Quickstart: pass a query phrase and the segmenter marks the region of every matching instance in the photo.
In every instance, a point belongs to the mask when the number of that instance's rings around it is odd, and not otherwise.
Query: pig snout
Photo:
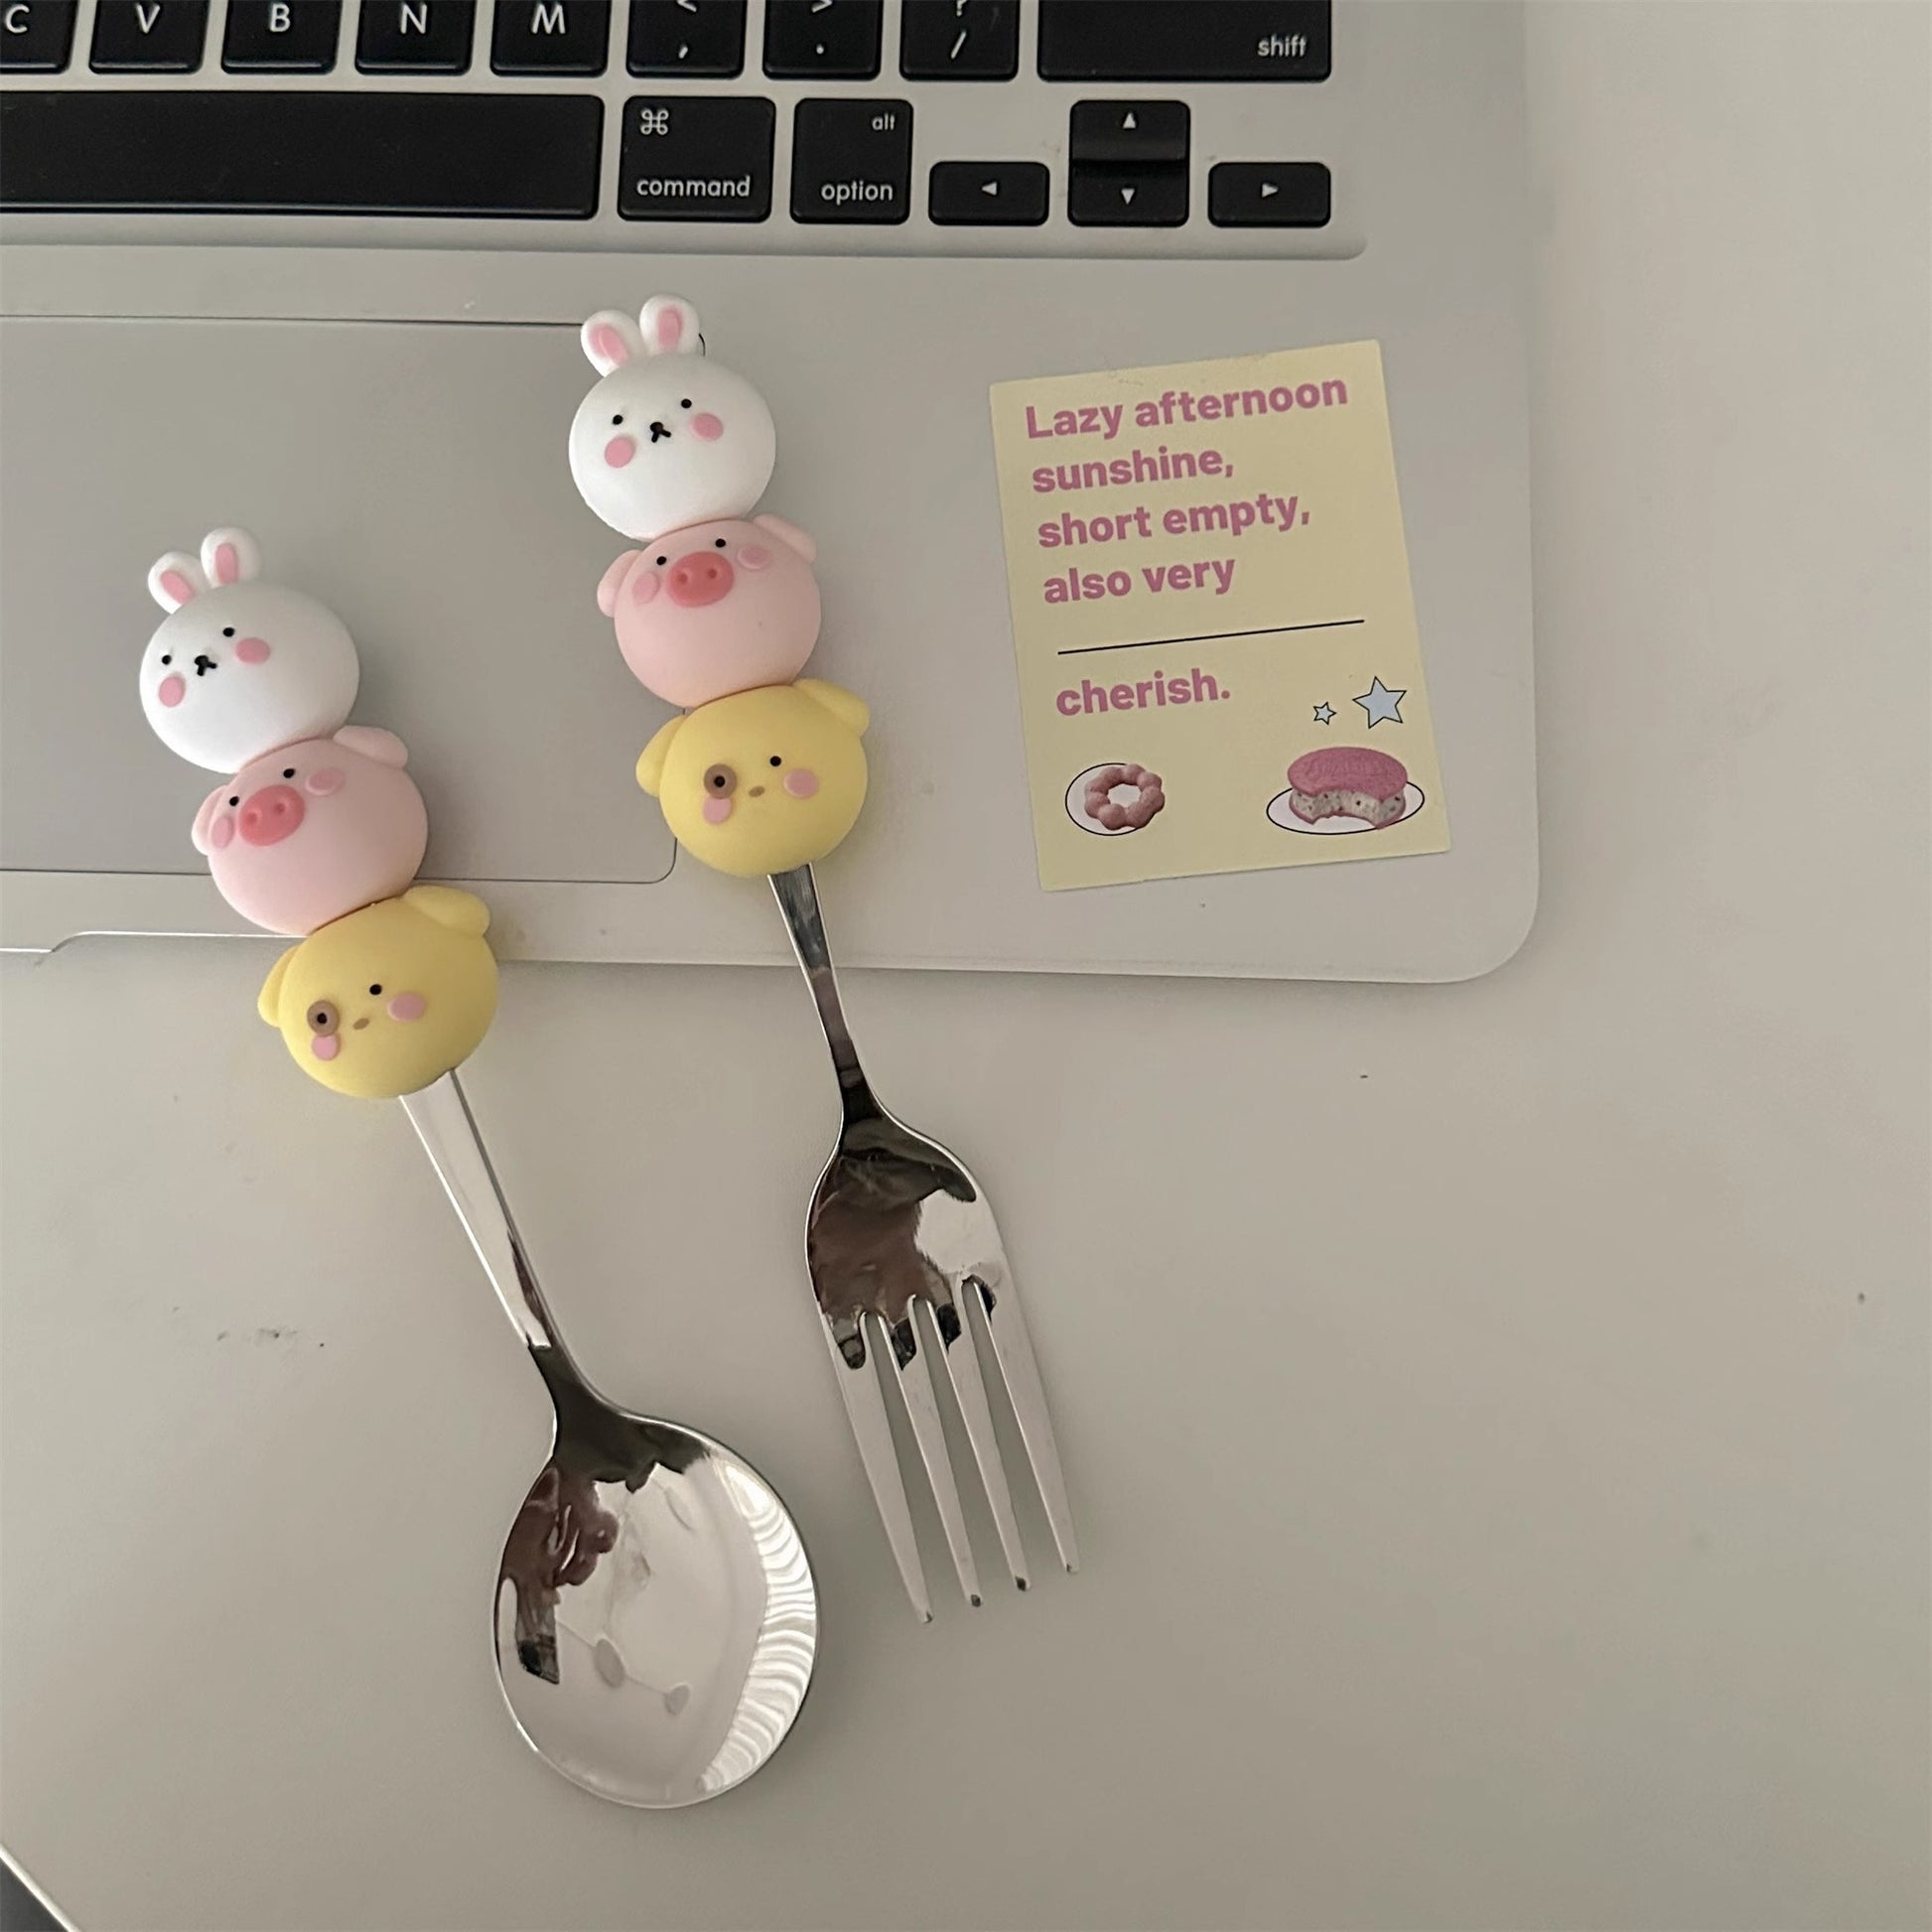
[[[238,830],[244,843],[258,847],[272,846],[293,834],[303,822],[306,810],[302,796],[290,785],[279,783],[264,787],[248,796],[238,812]]]
[[[723,600],[732,590],[735,579],[734,567],[726,557],[713,549],[691,553],[678,559],[669,569],[666,576],[666,589],[672,602],[683,609],[702,608]]]

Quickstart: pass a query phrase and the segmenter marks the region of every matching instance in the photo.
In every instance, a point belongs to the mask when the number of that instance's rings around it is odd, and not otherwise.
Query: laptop
[[[842,959],[885,966],[1449,981],[1498,966],[1528,931],[1536,891],[1526,395],[1527,238],[1522,13],[1512,4],[1313,0],[0,0],[0,945],[46,950],[83,933],[239,934],[188,836],[206,781],[145,728],[134,673],[154,622],[147,566],[222,524],[253,531],[269,577],[317,595],[344,618],[362,652],[357,718],[400,733],[432,814],[426,874],[483,894],[506,957],[743,963],[787,957],[768,896],[684,860],[631,771],[667,709],[626,674],[593,591],[621,545],[576,496],[565,433],[592,375],[577,343],[583,317],[672,291],[697,305],[710,351],[760,388],[778,425],[778,464],[762,504],[812,531],[827,619],[811,668],[871,701],[873,789],[859,828],[820,873]],[[1373,339],[1382,346],[1419,623],[1453,836],[1444,854],[1045,893],[1036,876],[988,408],[996,382]]]

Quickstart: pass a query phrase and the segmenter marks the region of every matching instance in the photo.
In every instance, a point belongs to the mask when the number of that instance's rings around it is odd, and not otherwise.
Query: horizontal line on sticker
[[[1057,655],[1087,654],[1131,648],[1148,648],[1184,642],[1207,641],[1360,625],[1367,620],[1359,618],[1245,629],[1216,633],[1201,633],[1172,637],[1059,649]]]

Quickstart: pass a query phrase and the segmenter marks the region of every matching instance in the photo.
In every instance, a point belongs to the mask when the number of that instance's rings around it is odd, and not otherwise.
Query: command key
[[[771,101],[760,97],[680,95],[630,98],[624,106],[618,211],[626,219],[644,220],[760,221],[768,217],[771,199],[775,113]]]

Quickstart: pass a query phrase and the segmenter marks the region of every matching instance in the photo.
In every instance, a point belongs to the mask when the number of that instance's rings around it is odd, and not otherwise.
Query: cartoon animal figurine
[[[148,573],[149,592],[169,615],[152,635],[139,668],[140,696],[149,723],[165,745],[189,761],[227,774],[284,744],[330,736],[345,722],[355,696],[360,671],[354,643],[333,612],[303,593],[259,581],[259,548],[244,530],[222,527],[205,538],[199,560],[179,551],[161,556]]]
[[[617,311],[598,312],[581,326],[582,347],[602,378],[585,397],[570,428],[569,457],[573,477],[586,503],[607,523],[633,540],[649,541],[683,525],[747,515],[767,485],[775,460],[775,432],[763,398],[742,377],[705,357],[696,309],[677,296],[654,296],[645,303],[636,322]]]
[[[356,1098],[393,1098],[420,1090],[460,1064],[482,1042],[495,1011],[497,980],[496,964],[483,936],[488,924],[488,908],[474,895],[443,886],[418,886],[325,925],[278,958],[257,998],[261,1019],[278,1029],[295,1062],[322,1085]]]
[[[677,529],[643,550],[626,551],[608,570],[597,594],[601,610],[615,619],[619,646],[627,666],[643,685],[671,704],[689,708],[756,686],[787,683],[800,674],[819,636],[821,598],[811,566],[816,546],[805,533],[777,516],[763,514],[747,521],[717,520]]]
[[[269,931],[301,936],[359,907],[404,892],[422,863],[428,839],[428,817],[422,796],[404,769],[407,748],[394,734],[373,726],[345,726],[330,739],[307,739],[260,757],[208,794],[194,821],[191,839],[207,858],[216,888],[236,912]]]
[[[658,798],[673,835],[701,863],[743,878],[786,872],[824,857],[844,839],[859,815],[867,791],[867,762],[861,739],[871,716],[863,699],[823,680],[805,678],[791,684],[758,688],[716,700],[663,726],[639,757],[635,774],[642,789]]]

